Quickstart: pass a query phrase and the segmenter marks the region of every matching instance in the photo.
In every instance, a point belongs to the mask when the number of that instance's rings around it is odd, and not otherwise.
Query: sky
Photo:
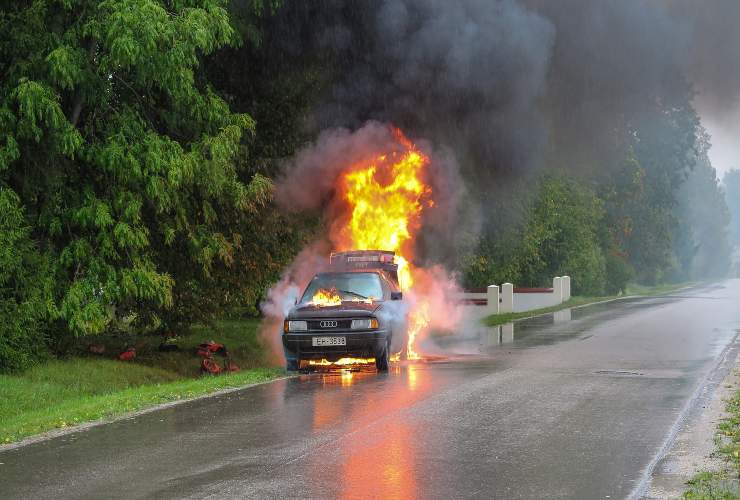
[[[710,158],[720,180],[728,170],[740,168],[740,142],[738,138],[740,134],[740,101],[729,108],[727,113],[720,116],[707,112],[703,106],[700,99],[697,99],[697,107],[703,124],[711,136],[712,147],[709,152]]]

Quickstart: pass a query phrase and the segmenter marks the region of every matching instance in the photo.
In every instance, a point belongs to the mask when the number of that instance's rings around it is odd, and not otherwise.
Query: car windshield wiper
[[[367,299],[367,297],[361,294],[354,292],[346,290],[338,290],[338,292],[343,293],[350,294],[355,296],[361,299]]]

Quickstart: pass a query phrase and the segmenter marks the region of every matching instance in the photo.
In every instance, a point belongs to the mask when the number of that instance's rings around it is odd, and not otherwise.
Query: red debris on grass
[[[128,347],[125,351],[121,352],[118,356],[118,359],[122,361],[128,361],[133,360],[136,356],[136,351],[135,347]]]
[[[215,375],[220,374],[223,370],[223,368],[211,358],[206,358],[201,361],[201,373],[206,374],[210,374]]]

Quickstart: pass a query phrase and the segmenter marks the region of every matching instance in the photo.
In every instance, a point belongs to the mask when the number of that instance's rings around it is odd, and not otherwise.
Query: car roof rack
[[[398,267],[395,261],[395,254],[393,251],[371,250],[355,250],[357,251],[335,252],[331,253],[330,258],[330,267],[334,270],[348,271],[363,270],[382,270],[391,274],[393,278],[397,280],[397,271]]]

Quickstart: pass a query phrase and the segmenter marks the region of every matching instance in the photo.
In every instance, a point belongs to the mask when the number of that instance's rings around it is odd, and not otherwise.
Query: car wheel
[[[288,359],[286,363],[286,370],[289,371],[298,371],[300,367],[300,360],[294,359]]]
[[[387,372],[389,368],[389,349],[388,342],[387,339],[380,355],[376,356],[375,360],[376,364],[376,369],[380,372]]]

